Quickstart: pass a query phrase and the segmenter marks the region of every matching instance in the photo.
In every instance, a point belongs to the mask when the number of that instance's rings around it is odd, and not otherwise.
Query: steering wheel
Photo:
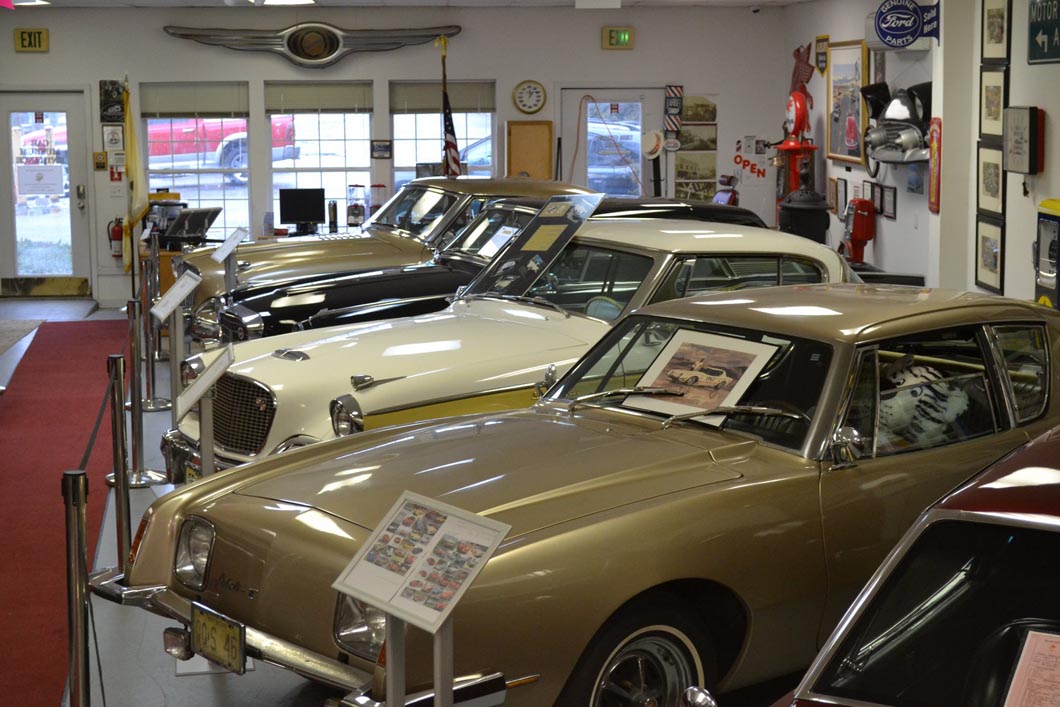
[[[610,297],[604,296],[595,296],[588,300],[585,307],[585,314],[588,316],[609,321],[613,320],[621,314],[623,307],[618,301]]]

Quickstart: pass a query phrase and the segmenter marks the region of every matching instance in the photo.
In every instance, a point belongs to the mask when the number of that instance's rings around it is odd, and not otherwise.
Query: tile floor
[[[205,660],[178,661],[162,652],[162,629],[176,623],[135,608],[123,607],[93,596],[92,605],[98,653],[90,637],[90,668],[91,704],[113,707],[196,707],[215,705],[226,707],[248,707],[266,704],[282,707],[319,707],[338,693],[282,669],[256,661],[244,677],[211,670]],[[0,299],[0,319],[29,319],[55,321],[126,317],[122,310],[99,310],[92,300],[26,299]],[[766,707],[795,684],[797,676],[789,677],[726,696],[724,707]],[[165,469],[158,444],[163,432],[172,426],[172,412],[163,411],[144,413],[144,458],[147,469]],[[116,565],[117,550],[114,490],[109,491],[101,536],[96,540],[95,569]],[[173,488],[167,484],[130,491],[130,527],[134,529],[150,503]],[[32,338],[32,333],[0,356],[0,385],[5,385]],[[168,364],[156,366],[156,391],[169,391]],[[70,703],[64,696],[63,707]]]

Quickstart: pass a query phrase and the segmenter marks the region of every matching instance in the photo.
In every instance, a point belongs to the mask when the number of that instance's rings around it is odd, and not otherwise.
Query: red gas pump
[[[778,211],[780,203],[790,193],[800,188],[800,171],[804,162],[810,167],[810,185],[814,183],[812,154],[819,148],[804,136],[809,127],[806,95],[799,91],[793,91],[788,97],[784,127],[786,132],[785,138],[780,144],[776,145],[777,153],[774,158],[774,164],[778,167],[776,196]]]
[[[850,263],[864,263],[864,245],[872,240],[875,234],[876,216],[872,199],[849,199],[844,218],[843,252]]]

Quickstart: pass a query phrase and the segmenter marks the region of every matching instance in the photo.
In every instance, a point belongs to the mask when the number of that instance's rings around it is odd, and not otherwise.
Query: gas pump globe
[[[800,188],[800,171],[804,162],[809,169],[809,184],[815,183],[813,154],[817,147],[805,134],[809,127],[808,110],[805,93],[794,91],[788,96],[784,126],[786,135],[784,140],[775,147],[777,151],[773,158],[773,164],[778,167],[776,197],[778,207],[787,195]]]

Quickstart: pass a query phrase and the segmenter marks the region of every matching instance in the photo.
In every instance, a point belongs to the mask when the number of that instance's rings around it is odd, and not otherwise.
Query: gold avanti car
[[[382,698],[384,669],[376,663],[385,631],[382,613],[338,594],[331,585],[402,491],[411,490],[511,524],[511,532],[453,612],[457,676],[502,672],[511,682],[507,705],[675,706],[685,685],[705,685],[721,693],[806,667],[860,586],[926,505],[983,467],[1060,421],[1057,398],[1060,314],[1025,302],[972,293],[852,284],[796,286],[718,294],[652,305],[623,319],[531,409],[410,424],[326,442],[216,475],[156,500],[142,520],[128,576],[105,570],[90,580],[97,593],[189,624],[193,600],[245,630],[245,644],[233,643],[233,657],[255,656],[340,687],[367,705]],[[673,385],[665,371],[701,362],[730,371],[734,381],[720,390]],[[414,630],[409,633],[409,691],[431,685],[431,640]],[[190,631],[170,628],[166,645],[175,655],[190,655]]]
[[[238,268],[237,278],[240,285],[262,285],[309,275],[412,264],[429,260],[434,253],[477,215],[487,201],[501,197],[547,197],[564,194],[585,194],[593,191],[569,183],[523,178],[438,178],[416,179],[406,184],[359,229],[343,234],[292,237],[239,245],[235,252]],[[177,274],[190,269],[203,278],[191,298],[193,334],[208,338],[218,336],[218,316],[225,303],[224,265],[210,258],[216,247],[197,248],[173,261]]]

